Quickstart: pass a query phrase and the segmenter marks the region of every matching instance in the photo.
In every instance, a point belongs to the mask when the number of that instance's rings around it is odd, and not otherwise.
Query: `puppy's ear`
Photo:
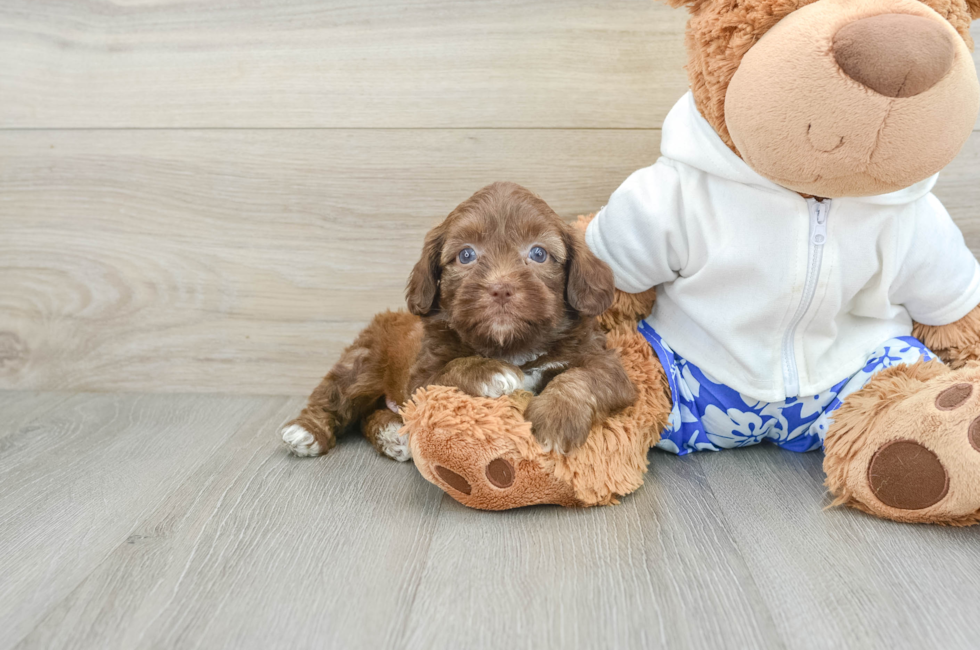
[[[420,316],[430,313],[434,308],[438,296],[439,282],[441,271],[441,256],[443,247],[445,228],[442,224],[429,232],[426,236],[421,257],[414,267],[409,278],[406,289],[406,298],[408,309],[412,314]]]
[[[567,249],[566,271],[567,275],[566,296],[570,306],[585,316],[598,316],[604,312],[612,305],[615,294],[614,276],[611,268],[592,253],[585,242],[583,233],[575,228],[564,226],[564,238]]]

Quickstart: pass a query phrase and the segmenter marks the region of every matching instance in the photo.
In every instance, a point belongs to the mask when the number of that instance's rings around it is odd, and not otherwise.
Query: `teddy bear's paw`
[[[283,427],[280,432],[284,443],[292,454],[301,457],[312,457],[324,454],[329,449],[321,444],[312,433],[302,426],[298,424],[290,424]]]
[[[918,425],[910,428],[908,437],[892,439],[879,446],[868,463],[867,478],[869,489],[876,499],[888,507],[908,511],[926,511],[933,508],[952,518],[972,515],[980,509],[980,383],[962,381],[949,385],[942,385],[925,391],[925,408]]]
[[[849,490],[857,501],[874,513],[902,521],[967,525],[980,521],[980,372],[974,369],[967,372],[954,372],[926,383],[923,389],[899,402],[867,429],[867,445],[857,454],[848,476]]]

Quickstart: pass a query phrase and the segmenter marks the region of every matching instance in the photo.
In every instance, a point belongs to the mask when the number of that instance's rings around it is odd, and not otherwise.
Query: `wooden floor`
[[[484,513],[464,508],[422,479],[413,466],[381,458],[361,438],[346,439],[324,459],[299,459],[287,455],[273,431],[301,405],[294,397],[75,394],[0,391],[0,649],[95,648],[656,648],[977,648],[976,624],[980,603],[980,530],[898,525],[846,510],[825,510],[820,454],[798,455],[769,447],[677,457],[655,452],[648,485],[616,506],[581,510],[541,507],[503,513]]]

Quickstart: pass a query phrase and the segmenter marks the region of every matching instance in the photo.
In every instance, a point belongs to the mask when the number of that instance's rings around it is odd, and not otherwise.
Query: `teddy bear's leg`
[[[826,484],[836,499],[834,504],[845,504],[881,517],[904,522],[970,525],[980,521],[980,363],[973,363],[955,371],[937,361],[921,361],[910,365],[898,365],[878,373],[860,390],[850,395],[833,415],[834,423],[826,434],[824,467],[827,475]]]
[[[362,421],[362,433],[368,439],[378,452],[388,457],[401,462],[411,460],[411,452],[408,445],[408,433],[402,433],[403,421],[401,417],[390,409],[386,408],[377,410]]]

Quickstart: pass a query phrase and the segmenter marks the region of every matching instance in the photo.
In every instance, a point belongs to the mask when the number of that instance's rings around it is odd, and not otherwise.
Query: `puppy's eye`
[[[530,250],[529,255],[529,259],[537,263],[544,263],[548,258],[548,254],[543,248],[539,246],[535,246]]]
[[[474,249],[468,247],[462,250],[458,255],[458,260],[461,264],[465,265],[470,264],[476,260],[477,255]]]

